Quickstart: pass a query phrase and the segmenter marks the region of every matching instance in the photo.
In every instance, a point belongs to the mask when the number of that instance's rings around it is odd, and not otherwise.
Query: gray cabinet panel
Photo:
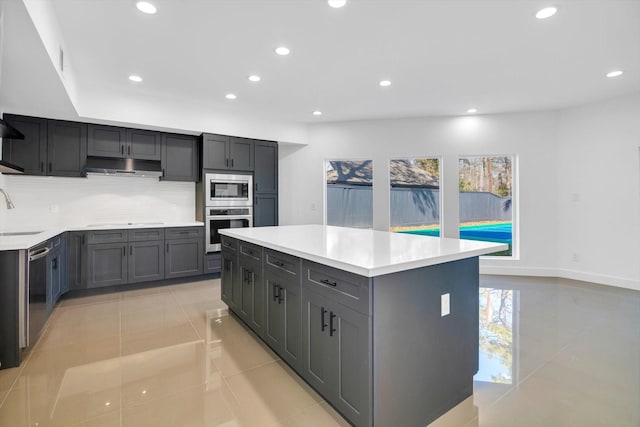
[[[70,290],[82,289],[86,288],[86,275],[87,261],[86,238],[87,232],[69,232],[68,239],[68,281]]]
[[[58,176],[78,177],[85,176],[85,172],[87,153],[87,125],[83,123],[70,122],[55,120],[48,120],[47,167],[47,175]]]
[[[128,279],[127,268],[127,243],[110,243],[102,244],[88,245],[87,262],[88,260],[87,275],[87,288],[93,288],[108,286],[126,284]]]
[[[228,151],[229,141],[229,136],[207,134],[203,134],[203,153],[202,160],[204,169],[225,169],[229,168],[229,155]]]
[[[279,275],[273,271],[265,269],[264,274],[265,290],[267,294],[265,319],[264,337],[268,344],[291,366],[298,372],[301,367],[301,321],[300,310],[301,306],[299,278],[292,278],[288,275],[284,276]]]
[[[165,228],[165,238],[168,239],[195,238],[197,237],[201,238],[203,237],[204,227],[175,227],[171,228]]]
[[[173,181],[184,181],[193,182],[198,181],[199,172],[198,151],[198,141],[196,137],[187,135],[168,134],[164,134],[162,145],[162,165],[163,175],[162,180]]]
[[[165,228],[149,228],[147,229],[140,229],[128,230],[128,242],[146,241],[159,240],[164,240]]]
[[[88,244],[110,243],[123,242],[127,242],[128,238],[128,230],[121,230],[92,230],[87,233],[87,240]]]
[[[329,312],[327,308],[331,305],[331,301],[320,294],[310,291],[303,286],[302,300],[303,310],[302,357],[302,376],[319,392],[329,401],[335,394],[335,374],[331,365],[331,355],[334,351],[328,331]]]
[[[134,129],[126,129],[126,142],[127,144],[125,152],[126,157],[134,159],[149,160],[161,160],[162,133],[153,131]]]
[[[240,310],[239,314],[257,335],[263,336],[265,317],[265,288],[262,276],[262,270],[260,262],[240,258],[239,265],[239,274],[242,284]]]
[[[7,138],[2,140],[2,159],[6,161],[22,167],[26,175],[46,175],[47,151],[47,120],[39,118],[4,114],[4,120],[25,135],[25,140],[15,140]]]
[[[221,295],[222,301],[232,308],[237,310],[238,306],[232,297],[234,288],[234,283],[238,281],[237,277],[238,273],[237,252],[226,249],[223,247],[221,254],[222,263],[221,286]]]
[[[164,266],[165,258],[163,241],[144,241],[129,243],[128,272],[128,282],[133,283],[144,282],[164,279],[165,274],[165,270]]]
[[[49,244],[51,250],[47,256],[47,271],[46,286],[47,316],[51,314],[55,305],[55,304],[61,295],[61,286],[63,278],[63,267],[61,264],[61,249],[59,243],[56,247],[51,240]]]
[[[90,124],[88,126],[88,133],[87,154],[90,156],[123,158],[127,156],[125,155],[126,139],[126,129],[118,127]]]
[[[181,239],[167,240],[165,243],[166,248],[165,269],[165,279],[191,276],[196,275],[201,275],[203,271],[203,238],[189,238],[187,239]]]
[[[278,190],[278,148],[276,142],[264,141],[255,141],[254,179],[255,191],[258,194],[276,194]]]
[[[213,253],[208,253],[204,255],[204,263],[203,270],[204,274],[219,273],[221,270],[222,261],[221,260],[221,256],[219,252]]]
[[[270,195],[256,194],[254,197],[254,227],[269,226],[273,226],[278,225],[278,199],[277,195]]]
[[[229,169],[235,170],[252,171],[254,170],[254,144],[253,140],[243,138],[231,137],[228,151],[229,155]]]
[[[365,277],[317,263],[305,260],[302,260],[303,282],[311,286],[317,286],[318,292],[322,291],[328,293],[326,295],[340,303],[368,315],[370,312],[369,279]]]

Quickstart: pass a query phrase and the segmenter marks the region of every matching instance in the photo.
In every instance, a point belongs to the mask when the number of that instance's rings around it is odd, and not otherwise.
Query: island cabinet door
[[[301,320],[300,311],[301,305],[299,284],[287,277],[283,277],[265,268],[264,278],[267,296],[266,304],[265,335],[265,341],[291,366],[299,372],[301,364]]]
[[[242,284],[240,311],[240,317],[260,336],[264,336],[265,302],[265,297],[264,284],[262,278],[262,269],[260,263],[240,263],[240,276]]]
[[[221,275],[221,295],[222,301],[232,308],[236,308],[236,306],[233,302],[232,298],[233,284],[236,279],[237,273],[237,263],[235,253],[231,253],[223,250],[221,253],[222,270]]]
[[[332,301],[318,293],[311,291],[303,285],[302,296],[303,315],[302,332],[302,376],[325,398],[330,401],[335,400],[336,373],[331,364],[333,358],[331,353],[336,349],[331,344],[329,333],[329,311]]]

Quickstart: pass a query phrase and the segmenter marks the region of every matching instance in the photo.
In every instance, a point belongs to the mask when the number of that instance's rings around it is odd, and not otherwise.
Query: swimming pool
[[[463,226],[460,227],[460,238],[463,239],[484,241],[508,244],[508,245],[512,246],[512,223],[506,223],[497,223]],[[413,230],[401,231],[402,233],[422,235],[433,236],[438,237],[440,234],[440,228],[433,228],[435,229]]]

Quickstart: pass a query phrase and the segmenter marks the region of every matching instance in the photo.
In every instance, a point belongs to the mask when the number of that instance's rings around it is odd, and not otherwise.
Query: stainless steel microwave
[[[251,207],[253,204],[253,178],[251,175],[231,174],[207,173],[205,176],[205,202],[206,206],[222,206],[226,207],[243,206],[247,206]]]

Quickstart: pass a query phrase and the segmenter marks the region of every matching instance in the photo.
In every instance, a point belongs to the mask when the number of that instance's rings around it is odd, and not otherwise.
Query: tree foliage
[[[459,187],[460,191],[480,192],[489,192],[504,197],[512,196],[513,180],[513,175],[512,158],[508,156],[487,156],[485,157],[465,157],[459,159]]]

